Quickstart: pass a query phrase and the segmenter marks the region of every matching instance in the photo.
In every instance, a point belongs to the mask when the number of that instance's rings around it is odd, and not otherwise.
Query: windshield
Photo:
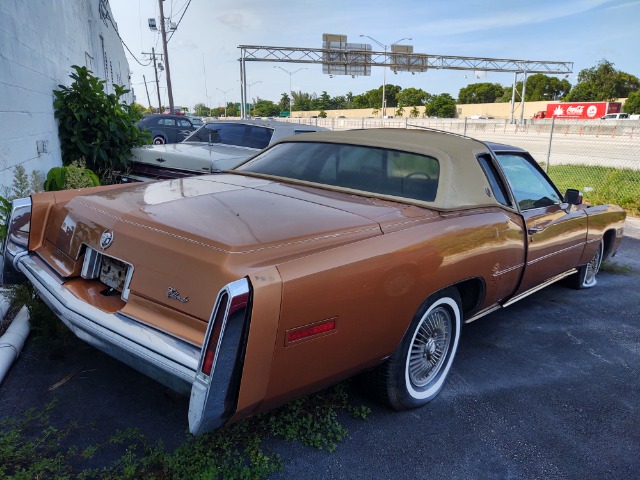
[[[272,129],[260,126],[237,123],[207,123],[184,140],[184,142],[201,142],[213,144],[220,144],[240,146],[259,149],[265,148],[270,143],[273,133]]]
[[[356,145],[306,142],[291,142],[278,144],[235,169],[237,170],[358,190],[367,192],[408,198],[424,201],[434,201],[437,192],[440,169],[438,160],[429,156],[407,152]]]

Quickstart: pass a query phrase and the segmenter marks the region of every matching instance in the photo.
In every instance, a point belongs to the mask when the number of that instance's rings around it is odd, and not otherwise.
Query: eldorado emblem
[[[114,233],[110,231],[107,230],[101,235],[99,243],[101,248],[104,250],[108,248],[112,243],[114,238]]]
[[[188,302],[188,296],[181,296],[179,292],[175,289],[173,287],[169,287],[167,291],[167,297],[170,299],[174,299],[184,303]]]

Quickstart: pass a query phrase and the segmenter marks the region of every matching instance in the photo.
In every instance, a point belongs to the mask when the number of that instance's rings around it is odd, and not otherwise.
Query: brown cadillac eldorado
[[[577,288],[594,287],[601,260],[616,252],[622,236],[625,211],[614,205],[585,206],[577,189],[561,194],[529,154],[521,149],[433,131],[375,129],[309,134],[283,139],[233,170],[224,173],[157,182],[38,194],[14,202],[3,252],[5,281],[24,274],[51,308],[78,337],[174,389],[191,396],[188,417],[191,432],[200,433],[277,406],[366,370],[380,399],[394,409],[422,406],[439,393],[451,368],[463,325],[508,305],[562,278]]]

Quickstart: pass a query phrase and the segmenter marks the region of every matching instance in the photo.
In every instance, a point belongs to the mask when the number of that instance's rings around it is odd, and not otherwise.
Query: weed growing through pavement
[[[15,479],[29,479],[36,478],[59,479],[75,478],[84,480],[99,479],[113,480],[146,479],[164,480],[186,478],[261,479],[284,467],[279,455],[263,445],[266,439],[281,439],[300,442],[304,445],[331,452],[347,437],[348,431],[340,422],[339,415],[346,413],[364,420],[371,411],[364,405],[355,406],[350,402],[346,384],[342,383],[324,391],[295,401],[279,409],[197,437],[189,435],[184,443],[171,452],[166,451],[161,441],[152,441],[134,428],[117,432],[102,444],[67,448],[70,434],[78,432],[82,427],[73,422],[61,429],[49,425],[49,419],[56,405],[55,401],[45,405],[41,411],[28,410],[18,419],[7,419],[0,421],[0,478]],[[103,452],[112,459],[114,450],[116,460],[97,468],[84,468],[88,460],[94,465]]]

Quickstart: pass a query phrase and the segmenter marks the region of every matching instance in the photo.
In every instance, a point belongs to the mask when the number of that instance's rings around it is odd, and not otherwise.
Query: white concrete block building
[[[72,65],[86,66],[98,77],[106,81],[105,89],[112,94],[114,83],[130,88],[130,72],[121,41],[107,0],[1,0],[0,5],[0,188],[11,186],[14,166],[22,164],[28,174],[35,169],[45,175],[49,169],[62,164],[57,126],[53,108],[53,91],[61,84],[68,86],[71,82]],[[133,101],[131,91],[126,101]]]

